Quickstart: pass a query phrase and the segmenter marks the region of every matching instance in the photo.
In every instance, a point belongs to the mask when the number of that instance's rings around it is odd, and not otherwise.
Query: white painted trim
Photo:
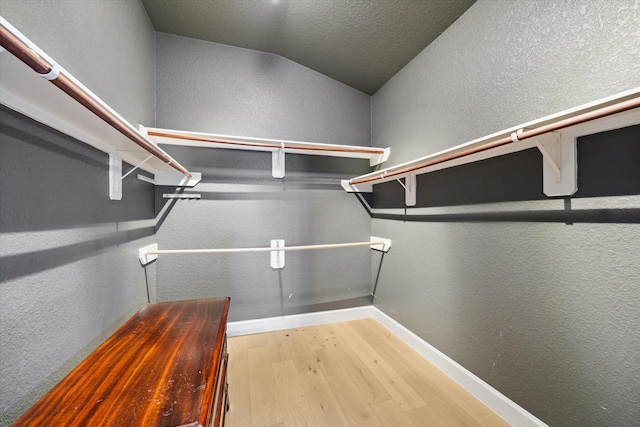
[[[300,314],[232,322],[228,322],[227,327],[227,335],[230,337],[282,330],[332,323],[373,317],[373,306],[364,306],[352,308],[329,311],[306,313]]]
[[[227,323],[227,335],[230,337],[282,330],[367,318],[373,318],[385,327],[436,367],[442,371],[512,426],[523,427],[548,427],[546,424],[531,414],[459,364],[396,321],[372,305],[331,311],[308,313]]]
[[[372,317],[388,329],[404,342],[460,385],[511,425],[519,427],[549,427],[544,423],[459,364],[396,321],[378,309],[374,307]]]

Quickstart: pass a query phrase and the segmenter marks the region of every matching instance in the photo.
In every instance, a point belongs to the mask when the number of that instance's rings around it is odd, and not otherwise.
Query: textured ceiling
[[[142,0],[156,31],[199,39],[281,55],[368,94],[373,94],[397,72],[438,36],[476,1],[474,0],[183,0]]]

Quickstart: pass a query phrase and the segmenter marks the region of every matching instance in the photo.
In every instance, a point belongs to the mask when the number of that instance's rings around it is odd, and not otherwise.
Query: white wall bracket
[[[158,254],[147,254],[148,251],[158,251],[158,243],[152,244],[139,249],[138,256],[141,263],[144,266],[150,263],[158,258]]]
[[[350,193],[369,193],[373,192],[373,185],[368,183],[359,184],[355,185],[349,183],[349,180],[341,180],[341,185],[344,190]]]
[[[285,264],[285,250],[281,250],[277,251],[270,251],[270,264],[273,269],[280,269],[284,268]],[[285,240],[281,239],[271,240],[270,248],[280,248],[285,246]]]
[[[372,167],[387,161],[390,155],[390,147],[386,147],[388,148],[385,148],[383,153],[379,155],[373,155],[370,159],[370,166],[373,166]]]
[[[285,156],[284,143],[281,143],[281,148],[277,149],[272,152],[272,178],[284,178],[285,174]]]
[[[416,174],[409,174],[404,177],[405,181],[404,185],[398,178],[397,180],[404,189],[405,191],[405,206],[415,206],[417,198],[416,197],[417,186],[416,181]]]
[[[122,183],[123,179],[136,170],[143,164],[152,158],[149,156],[141,162],[140,162],[125,174],[122,174],[122,159],[120,155],[120,150],[113,153],[109,153],[109,196],[111,200],[122,200]],[[193,187],[201,181],[201,173],[192,173],[192,179],[179,172],[167,171],[157,172],[153,180],[141,174],[137,174],[137,179],[157,185],[180,187]]]
[[[392,245],[392,243],[391,239],[382,238],[378,237],[371,236],[369,241],[374,242],[382,241],[385,243],[381,244],[371,245],[371,249],[383,252],[385,252],[385,253],[389,251]]]
[[[122,160],[119,154],[116,152],[114,153],[109,153],[109,196],[111,200],[122,200]]]
[[[549,197],[569,196],[574,194],[577,190],[577,151],[576,138],[570,137],[566,137],[561,133],[552,132],[533,139],[536,146],[543,156],[543,193]]]

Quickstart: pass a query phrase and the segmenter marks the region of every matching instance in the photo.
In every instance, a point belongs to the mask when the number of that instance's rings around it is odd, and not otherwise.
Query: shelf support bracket
[[[341,185],[343,189],[347,192],[352,193],[369,193],[373,192],[373,185],[368,183],[357,184],[355,185],[349,183],[349,180],[341,180]]]
[[[534,137],[533,139],[538,149],[549,166],[553,171],[556,175],[556,179],[559,181],[561,177],[561,171],[556,161],[557,156],[558,158],[557,148],[555,145],[559,142],[556,136],[555,140],[553,145],[552,143],[550,148],[554,151],[554,156],[547,150],[538,137]]]
[[[546,196],[553,197],[569,196],[574,194],[577,190],[577,151],[576,138],[563,135],[562,132],[552,132],[534,138],[535,145],[541,153],[543,157],[542,163],[543,173],[543,191]]]
[[[576,138],[572,137],[564,137],[563,132],[548,132],[548,133],[531,138],[535,146],[540,152],[543,158],[543,193],[549,197],[568,196],[574,194],[577,190],[577,165]],[[524,130],[520,129],[510,135],[514,143],[520,143],[521,141],[518,137]]]
[[[158,258],[158,254],[147,254],[148,251],[158,251],[158,244],[156,243],[144,247],[139,249],[138,253],[138,257],[140,261],[140,263],[144,266],[150,263]]]
[[[391,239],[377,237],[371,236],[369,241],[374,242],[383,241],[383,243],[381,244],[372,245],[371,248],[373,250],[380,251],[385,253],[389,251],[392,245],[392,243]]]
[[[405,176],[405,184],[402,186],[405,187],[405,202],[406,206],[415,206],[417,202],[417,195],[416,197],[417,189],[417,180],[415,174],[410,174]]]
[[[122,200],[122,160],[118,153],[109,153],[109,196],[111,200]]]
[[[136,170],[143,164],[149,160],[153,157],[155,157],[153,155],[149,155],[149,156],[135,166],[125,174],[126,175],[121,176],[120,181],[121,181]]]
[[[285,158],[284,143],[281,143],[281,147],[279,149],[272,151],[272,178],[284,178],[285,174]]]
[[[390,155],[390,147],[387,147],[382,154],[374,155],[371,156],[370,161],[370,166],[375,166],[382,163],[387,161]]]

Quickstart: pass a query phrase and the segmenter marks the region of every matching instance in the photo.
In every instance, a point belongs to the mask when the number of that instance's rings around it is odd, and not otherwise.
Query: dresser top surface
[[[204,299],[148,304],[132,317],[17,421],[14,425],[113,425],[193,426],[204,425],[210,412],[218,365],[221,355],[229,303],[229,298]]]

